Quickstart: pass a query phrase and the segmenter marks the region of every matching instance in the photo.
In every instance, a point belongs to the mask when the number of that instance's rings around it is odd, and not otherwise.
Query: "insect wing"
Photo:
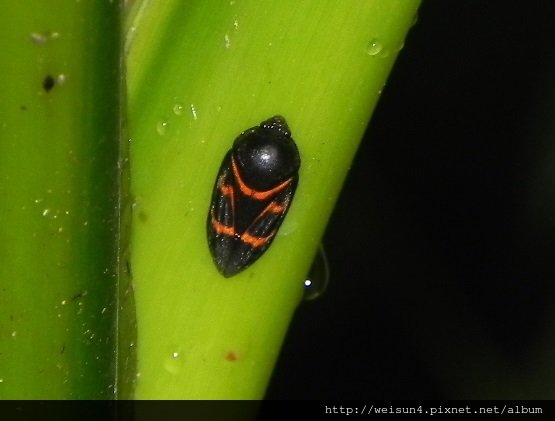
[[[286,186],[271,199],[261,213],[257,216],[249,227],[241,234],[240,239],[230,257],[228,263],[229,269],[235,273],[247,267],[258,259],[266,250],[272,242],[288,210],[290,202],[297,184],[296,178],[292,178],[290,183]]]
[[[231,165],[231,153],[228,153],[222,163],[213,192],[211,205],[207,223],[207,232],[209,248],[217,266],[221,272],[230,258],[232,251],[237,240],[235,236],[234,217],[235,199],[235,190]]]

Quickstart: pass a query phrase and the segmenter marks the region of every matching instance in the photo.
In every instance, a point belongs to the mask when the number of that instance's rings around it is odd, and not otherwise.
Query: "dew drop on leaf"
[[[303,301],[310,301],[319,298],[326,290],[329,284],[330,273],[328,261],[323,246],[320,245],[308,275],[304,281],[304,290]]]

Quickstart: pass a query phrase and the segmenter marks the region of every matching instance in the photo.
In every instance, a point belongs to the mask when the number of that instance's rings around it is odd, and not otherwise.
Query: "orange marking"
[[[217,234],[222,234],[230,236],[235,236],[235,231],[234,227],[225,225],[219,222],[213,217],[212,218],[212,223],[214,230]]]
[[[225,185],[227,184],[222,184],[220,187],[220,189],[221,193],[225,196],[231,197],[232,201],[233,200],[234,192],[233,186]]]
[[[249,245],[254,248],[258,248],[264,245],[274,236],[275,232],[275,231],[269,235],[265,237],[256,237],[251,235],[246,232],[241,235],[241,240],[245,243]]]
[[[275,202],[271,202],[264,210],[262,213],[263,214],[269,213],[269,212],[278,214],[283,212],[287,209],[285,207]]]
[[[251,188],[246,185],[241,178],[236,164],[234,159],[232,157],[232,165],[233,171],[242,193],[257,200],[264,200],[268,198],[282,190],[291,182],[291,178],[285,181],[272,189],[265,191],[258,191]]]

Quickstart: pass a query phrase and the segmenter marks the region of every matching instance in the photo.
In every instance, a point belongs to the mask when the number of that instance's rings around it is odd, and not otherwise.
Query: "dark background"
[[[555,1],[463,1],[423,0],[416,25],[411,30],[376,109],[331,220],[324,241],[331,268],[331,284],[321,299],[301,304],[293,321],[267,393],[268,399],[346,399],[553,398],[555,394],[555,370],[552,363],[555,350],[555,302],[553,257],[555,242]]]

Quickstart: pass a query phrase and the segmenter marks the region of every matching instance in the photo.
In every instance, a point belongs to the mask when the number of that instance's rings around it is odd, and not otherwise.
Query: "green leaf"
[[[262,398],[289,322],[303,292],[303,282],[360,139],[418,6],[419,1],[299,1],[262,2],[253,0],[235,1],[137,2],[129,15],[127,49],[131,192],[134,198],[129,262],[132,270],[137,317],[137,364],[136,399],[255,399]],[[286,117],[301,154],[300,183],[291,209],[271,248],[256,263],[234,278],[224,279],[214,267],[206,242],[206,220],[212,189],[221,160],[239,133],[278,113]]]

